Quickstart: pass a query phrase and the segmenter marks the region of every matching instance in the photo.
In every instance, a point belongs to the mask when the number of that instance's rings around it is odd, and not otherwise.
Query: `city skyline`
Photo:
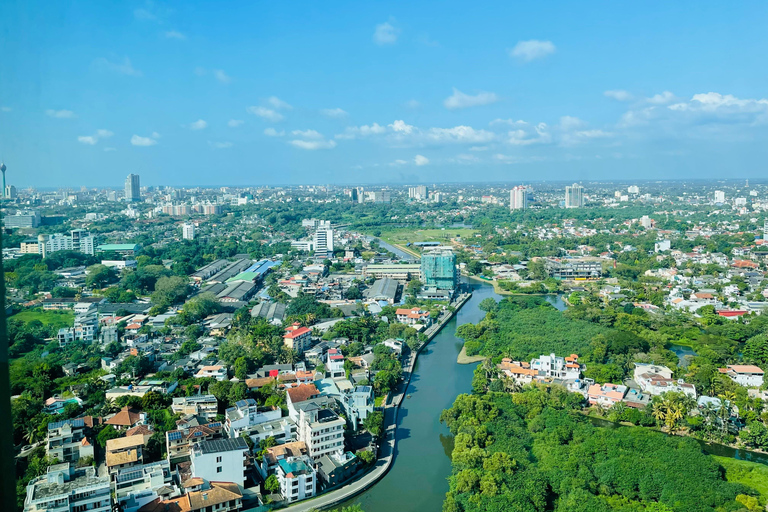
[[[207,186],[256,184],[461,182],[474,175],[486,181],[523,179],[532,173],[542,179],[576,181],[634,175],[648,179],[728,176],[760,177],[768,151],[760,144],[768,119],[763,57],[768,44],[762,25],[768,14],[765,4],[743,2],[726,10],[661,5],[652,14],[644,7],[561,3],[555,15],[541,6],[481,6],[467,13],[446,8],[437,20],[430,15],[435,5],[366,7],[353,4],[320,11],[307,4],[304,17],[283,6],[235,6],[226,12],[211,12],[209,4],[138,4],[117,9],[92,3],[38,9],[33,3],[0,6],[0,25],[8,35],[8,57],[0,66],[7,85],[0,95],[0,155],[15,171],[14,186],[72,184],[108,187],[132,171],[144,175],[147,184],[164,183]]]

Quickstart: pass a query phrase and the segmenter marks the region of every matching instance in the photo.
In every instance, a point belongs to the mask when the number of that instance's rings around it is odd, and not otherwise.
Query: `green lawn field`
[[[759,492],[764,501],[768,501],[768,465],[725,457],[717,456],[713,456],[717,461],[726,471],[726,479],[731,482],[735,482],[743,484],[754,489]]]
[[[387,231],[382,232],[380,238],[386,242],[395,245],[406,245],[407,243],[424,242],[437,242],[448,243],[453,238],[460,237],[469,241],[475,239],[474,235],[480,231],[472,229],[460,228],[447,228],[443,229],[407,229]]]
[[[47,326],[53,324],[56,328],[67,327],[71,327],[74,321],[74,312],[70,310],[60,311],[49,311],[38,308],[24,310],[8,318],[18,320],[28,323],[34,320],[38,320]]]

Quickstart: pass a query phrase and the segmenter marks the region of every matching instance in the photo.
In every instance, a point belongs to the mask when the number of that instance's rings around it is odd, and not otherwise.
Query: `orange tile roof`
[[[127,406],[104,423],[108,425],[121,426],[127,426],[129,427],[137,423],[141,418],[141,411],[134,409],[132,409]]]
[[[296,403],[304,401],[316,396],[319,395],[319,391],[317,389],[314,384],[301,384],[293,388],[288,389],[287,392],[290,398],[292,403]]]

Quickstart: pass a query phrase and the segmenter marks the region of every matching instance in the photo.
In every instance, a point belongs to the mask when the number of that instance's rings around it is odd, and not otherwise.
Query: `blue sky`
[[[39,2],[32,0],[7,0],[0,5],[0,156],[8,166],[8,181],[19,186],[121,186],[126,174],[135,172],[149,185],[232,185],[470,181],[526,182],[534,180],[764,177],[768,159],[768,3],[762,2],[388,2]]]

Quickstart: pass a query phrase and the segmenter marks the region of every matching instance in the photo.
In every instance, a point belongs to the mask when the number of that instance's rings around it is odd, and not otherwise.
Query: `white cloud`
[[[138,77],[142,76],[142,72],[133,67],[129,58],[125,57],[122,62],[112,62],[105,58],[99,58],[93,61],[93,65],[98,68],[129,76],[134,76]]]
[[[630,101],[634,98],[632,94],[625,90],[608,90],[604,92],[604,96],[611,98],[618,101]]]
[[[560,128],[564,130],[573,130],[582,127],[586,125],[586,123],[580,119],[576,117],[568,116],[562,116],[560,119]]]
[[[278,132],[278,131],[273,128],[269,127],[264,130],[264,134],[271,137],[281,137],[285,135],[285,131],[282,130]]]
[[[331,118],[343,118],[349,115],[347,112],[340,108],[333,108],[331,109],[323,109],[319,112],[325,116]]]
[[[421,107],[421,103],[415,99],[411,99],[405,103],[405,106],[410,109],[416,109]]]
[[[160,138],[162,136],[157,132],[155,131],[154,133],[153,131],[151,136],[156,139]]]
[[[232,119],[227,122],[228,126],[233,128],[241,126],[244,122],[245,121],[241,120]]]
[[[695,94],[688,103],[680,103],[668,106],[670,110],[716,113],[726,115],[730,114],[759,113],[766,113],[768,110],[768,99],[739,99],[732,95],[723,95],[719,93],[709,92],[710,93]]]
[[[330,149],[334,148],[338,144],[333,140],[297,140],[299,139],[289,141],[289,144],[301,149],[307,150]]]
[[[387,129],[376,123],[371,124],[373,125],[363,125],[359,127],[347,127],[344,133],[335,135],[335,139],[344,139],[348,140],[357,138],[359,136],[364,137],[386,133]]]
[[[137,146],[151,146],[157,144],[157,142],[154,138],[146,137],[139,136],[134,134],[130,141],[132,145]]]
[[[208,144],[214,149],[225,149],[233,147],[233,143],[228,141],[221,142],[209,141],[208,140]]]
[[[508,50],[510,56],[527,62],[537,59],[542,58],[555,52],[556,49],[554,44],[550,41],[529,40],[527,41],[521,41],[516,44],[514,48]]]
[[[516,146],[525,146],[535,144],[545,144],[551,142],[552,138],[546,123],[540,123],[533,127],[529,127],[512,130],[507,133],[507,143]]]
[[[528,123],[522,120],[505,119],[497,118],[488,124],[492,126],[499,125],[520,126],[524,126],[528,124]]]
[[[267,99],[267,101],[274,109],[279,110],[291,110],[293,107],[286,102],[275,96],[272,96]]]
[[[53,118],[68,119],[76,117],[73,111],[69,110],[57,110],[49,109],[45,111],[46,115]]]
[[[655,95],[651,97],[646,99],[647,103],[655,105],[664,105],[672,102],[675,98],[674,94],[668,91],[663,92]]]
[[[78,142],[89,145],[95,145],[98,141],[97,137],[91,136],[78,136],[77,138]]]
[[[219,69],[220,70],[213,70],[214,76],[219,82],[226,84],[229,84],[232,80],[230,76],[227,75],[224,71]]]
[[[400,133],[409,134],[413,132],[414,126],[406,124],[403,120],[395,120],[392,124],[388,125],[394,131]]]
[[[186,40],[186,36],[182,33],[174,30],[170,30],[165,32],[165,37],[169,39]]]
[[[189,125],[189,129],[194,130],[201,130],[206,128],[208,123],[204,120],[200,119]]]
[[[431,128],[424,132],[422,138],[427,142],[439,144],[454,143],[459,143],[482,144],[493,140],[497,136],[493,133],[482,129],[477,130],[469,126],[462,126],[450,128]]]
[[[277,122],[283,120],[284,116],[274,110],[259,106],[250,106],[245,110],[249,113],[257,116],[272,122]]]
[[[311,129],[309,130],[295,130],[291,132],[292,135],[308,139],[314,139],[316,140],[323,139],[323,135],[316,131]]]
[[[423,166],[428,164],[430,160],[426,157],[422,155],[416,155],[414,158],[414,163],[418,166]]]
[[[406,160],[398,159],[389,165],[395,166],[399,166],[408,164],[408,162]]]
[[[473,146],[469,148],[470,151],[474,151],[479,152],[486,151],[490,148],[487,146]]]
[[[400,29],[387,22],[376,25],[375,31],[373,36],[373,40],[376,44],[381,46],[395,44],[400,33]]]
[[[453,94],[449,97],[445,99],[444,104],[447,109],[455,109],[486,105],[496,102],[498,98],[495,93],[482,91],[475,95],[469,95],[462,92],[455,88],[453,88]]]
[[[100,139],[108,138],[114,135],[110,130],[102,129],[98,129],[94,135],[84,136],[78,136],[77,140],[81,143],[89,145],[93,145],[97,144]]]
[[[0,106],[0,111],[5,112],[11,112],[12,110],[12,108],[7,106],[2,106],[1,108]]]

